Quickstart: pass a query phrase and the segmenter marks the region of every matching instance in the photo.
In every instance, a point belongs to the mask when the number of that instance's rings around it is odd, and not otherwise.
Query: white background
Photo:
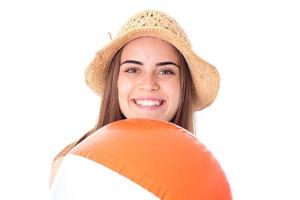
[[[0,7],[0,132],[1,136],[0,141],[0,199],[45,199],[48,195],[48,178],[52,159],[60,149],[92,128],[97,118],[99,107],[99,98],[85,85],[83,73],[86,67],[98,49],[109,41],[108,31],[114,36],[119,28],[127,19],[140,10],[149,8],[162,10],[174,17],[182,26],[188,34],[194,49],[199,55],[217,67],[221,75],[221,87],[217,99],[213,105],[197,114],[197,133],[200,140],[212,151],[223,167],[231,186],[234,200],[253,200],[280,199],[293,200],[300,199],[300,155],[299,124],[300,102],[299,87],[300,47],[299,12],[300,8],[295,1],[284,0],[280,1],[248,0],[210,1],[154,1],[117,1],[113,0],[105,1],[65,1],[1,0]]]

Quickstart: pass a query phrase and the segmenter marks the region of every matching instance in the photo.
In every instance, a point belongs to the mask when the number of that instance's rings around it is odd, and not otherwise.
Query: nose
[[[155,91],[159,89],[160,88],[158,82],[157,78],[156,78],[155,74],[151,73],[146,73],[148,74],[143,74],[145,75],[141,77],[140,84],[140,89],[142,89],[148,91]]]

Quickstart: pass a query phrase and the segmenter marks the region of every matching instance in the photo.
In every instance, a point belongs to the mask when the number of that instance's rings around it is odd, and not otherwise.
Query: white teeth
[[[157,106],[161,105],[161,101],[146,100],[137,100],[135,101],[138,105],[145,106]]]

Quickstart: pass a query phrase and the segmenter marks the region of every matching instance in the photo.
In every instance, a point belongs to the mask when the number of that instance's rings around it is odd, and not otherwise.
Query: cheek
[[[127,90],[123,87],[125,87],[124,81],[123,79],[119,77],[117,83],[118,97],[118,101],[121,112],[124,114],[124,111],[126,110],[124,110],[126,106],[125,105],[126,99],[125,95],[126,97],[125,93],[126,94],[125,90]]]
[[[117,86],[119,96],[123,94],[126,86],[126,84],[124,84],[125,82],[124,78],[121,76],[118,77]]]
[[[132,85],[131,81],[130,81],[125,78],[121,76],[118,79],[117,83],[118,95],[119,101],[122,100],[124,100],[124,98],[128,98],[129,94],[132,89]]]
[[[180,83],[177,83],[176,88],[173,89],[174,93],[174,99],[176,99],[176,105],[175,105],[177,109],[179,107],[180,97],[181,91],[180,87]]]
[[[118,94],[120,94],[121,88],[121,87],[122,83],[121,85],[122,79],[121,81],[120,77],[118,77],[117,82],[117,88]]]
[[[173,81],[168,83],[168,88],[173,95],[175,96],[179,96],[180,92],[180,82],[179,80],[175,80]]]
[[[177,110],[179,106],[180,96],[180,92],[181,94],[180,89],[180,81],[178,81],[180,80],[176,81],[176,84],[175,82],[171,91],[174,91],[174,95],[173,93],[174,97],[173,95],[174,100],[176,99],[174,107],[175,105],[176,109]]]
[[[164,91],[166,91],[168,95],[170,100],[171,100],[173,107],[178,107],[179,103],[180,95],[180,84],[179,80],[175,80],[170,82],[169,82],[166,84],[164,84]]]

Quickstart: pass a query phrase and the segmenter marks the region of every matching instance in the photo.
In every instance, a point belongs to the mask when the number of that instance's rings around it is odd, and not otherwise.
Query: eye
[[[166,69],[162,69],[164,70],[160,70],[159,74],[168,75],[174,75],[175,74],[172,70]]]
[[[128,68],[124,70],[124,72],[129,73],[137,73],[137,69],[132,67],[130,68]]]

